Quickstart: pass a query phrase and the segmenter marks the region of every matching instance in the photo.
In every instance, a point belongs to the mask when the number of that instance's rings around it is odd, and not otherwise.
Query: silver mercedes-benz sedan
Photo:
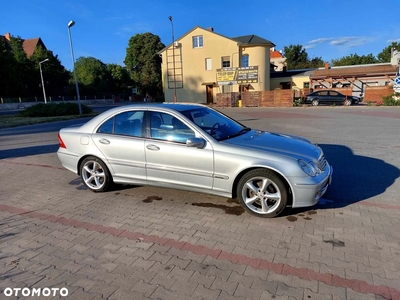
[[[105,192],[112,183],[158,186],[212,194],[225,197],[237,198],[245,210],[254,215],[264,217],[273,217],[279,215],[285,207],[306,207],[314,205],[326,191],[332,177],[332,168],[325,159],[322,149],[304,138],[295,136],[252,129],[241,124],[218,111],[203,105],[176,103],[162,103],[158,104],[142,104],[121,106],[102,113],[79,127],[69,127],[60,130],[58,157],[65,168],[81,176],[83,183],[94,192]]]

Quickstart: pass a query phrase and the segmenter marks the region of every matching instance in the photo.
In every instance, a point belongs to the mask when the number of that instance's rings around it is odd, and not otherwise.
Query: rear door
[[[145,140],[142,134],[142,127],[144,111],[136,110],[121,113],[111,118],[105,122],[98,128],[97,132],[92,135],[92,139],[95,144],[107,159],[112,169],[113,176],[116,181],[120,178],[128,181],[132,179],[146,180],[144,141]]]

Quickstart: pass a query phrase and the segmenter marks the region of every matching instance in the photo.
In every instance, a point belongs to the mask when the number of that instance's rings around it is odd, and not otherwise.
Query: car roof
[[[138,110],[149,110],[154,109],[167,112],[180,112],[193,109],[200,108],[207,108],[208,106],[202,104],[186,103],[182,103],[165,102],[161,103],[141,103],[122,105],[115,107],[109,109],[96,116],[81,126],[82,129],[86,129],[95,127],[101,122],[106,119],[107,119],[113,115],[131,110],[133,109]]]
[[[116,111],[129,110],[133,108],[136,109],[145,109],[143,110],[158,108],[176,111],[185,111],[190,109],[201,108],[207,107],[208,106],[202,104],[188,103],[181,102],[177,103],[171,102],[162,102],[158,103],[143,103],[129,104],[116,107],[110,109],[109,111]]]

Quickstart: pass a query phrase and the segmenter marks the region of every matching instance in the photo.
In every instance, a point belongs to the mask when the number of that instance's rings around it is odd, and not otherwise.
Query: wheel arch
[[[83,156],[78,160],[77,167],[77,173],[80,177],[81,175],[81,167],[82,163],[85,159],[89,157],[93,157],[102,161],[106,166],[110,174],[111,178],[113,177],[112,174],[111,169],[107,162],[103,159],[99,157],[96,155],[91,154],[87,154]]]
[[[254,167],[251,167],[243,170],[236,176],[232,186],[232,197],[233,199],[237,198],[237,187],[240,180],[247,172],[257,169],[263,169],[271,171],[275,174],[281,179],[284,184],[286,188],[288,193],[287,206],[292,206],[293,201],[293,197],[292,190],[288,181],[281,173],[274,169],[263,166],[258,166]]]

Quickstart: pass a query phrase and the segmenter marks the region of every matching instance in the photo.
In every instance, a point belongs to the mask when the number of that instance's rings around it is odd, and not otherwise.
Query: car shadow
[[[17,148],[4,150],[0,150],[0,159],[13,158],[28,156],[42,154],[54,153],[57,152],[59,145],[57,144],[51,144],[49,145],[44,145],[36,146],[21,148]]]
[[[332,183],[328,188],[326,193],[315,206],[307,208],[287,209],[282,216],[286,216],[317,209],[327,209],[344,207],[370,198],[384,193],[400,176],[400,169],[380,159],[358,155],[354,154],[352,150],[348,147],[343,145],[318,144],[323,150],[327,160],[333,167],[333,174]]]
[[[4,128],[0,129],[0,136],[8,136],[25,135],[30,134],[43,133],[54,132],[56,137],[59,130],[66,127],[72,126],[76,126],[84,123],[88,121],[94,117],[87,117],[83,118],[75,119],[53,122],[47,123],[43,123],[14,127]]]

